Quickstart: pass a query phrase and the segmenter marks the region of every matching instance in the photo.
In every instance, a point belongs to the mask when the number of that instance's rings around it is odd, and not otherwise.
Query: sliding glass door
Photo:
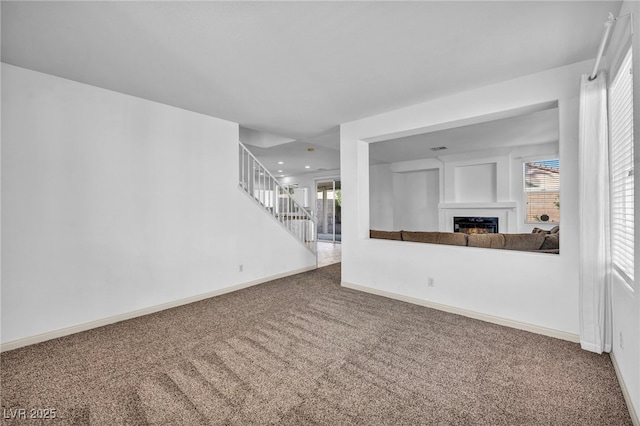
[[[336,242],[341,240],[341,193],[340,180],[318,181],[316,187],[317,236],[319,240]]]

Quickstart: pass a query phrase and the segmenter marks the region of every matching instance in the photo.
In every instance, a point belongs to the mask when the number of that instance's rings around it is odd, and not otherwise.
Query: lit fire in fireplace
[[[487,234],[488,232],[489,231],[485,228],[463,228],[465,229],[461,229],[461,232],[468,234]]]
[[[454,232],[458,232],[468,234],[479,234],[498,233],[498,217],[454,217],[454,222],[453,224]]]

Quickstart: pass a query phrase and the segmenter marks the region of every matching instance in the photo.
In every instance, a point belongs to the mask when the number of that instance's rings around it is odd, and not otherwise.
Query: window
[[[633,94],[632,57],[630,49],[612,82],[609,91],[609,130],[611,173],[611,217],[612,261],[614,267],[631,286],[634,279],[634,163],[633,140]]]
[[[524,163],[524,182],[525,202],[526,206],[525,213],[525,222],[530,223],[560,223],[560,193],[559,180],[560,168],[558,159],[549,159],[551,160],[533,161]]]

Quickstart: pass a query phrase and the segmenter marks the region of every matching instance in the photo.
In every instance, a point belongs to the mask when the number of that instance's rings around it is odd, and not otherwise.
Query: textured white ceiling
[[[1,2],[2,58],[4,62],[237,122],[246,127],[332,149],[337,147],[336,127],[341,123],[594,57],[608,12],[618,13],[621,2],[602,1],[338,2],[55,2]]]

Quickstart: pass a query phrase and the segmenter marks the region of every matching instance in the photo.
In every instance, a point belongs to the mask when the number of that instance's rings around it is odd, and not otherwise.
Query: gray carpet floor
[[[207,300],[1,354],[2,391],[1,402],[6,416],[10,409],[56,408],[58,418],[46,421],[1,419],[3,424],[136,425],[245,425],[260,424],[317,425],[632,425],[609,357],[580,350],[579,345],[350,290],[340,287],[340,263]]]

